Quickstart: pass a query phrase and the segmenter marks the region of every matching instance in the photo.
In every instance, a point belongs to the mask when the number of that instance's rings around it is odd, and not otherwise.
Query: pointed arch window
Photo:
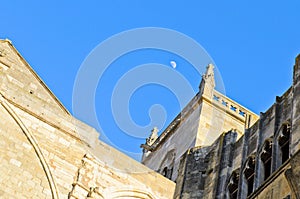
[[[173,172],[173,167],[169,169],[167,168],[169,167],[165,167],[162,172],[162,175],[167,178],[171,180]]]
[[[282,164],[288,160],[290,155],[290,148],[289,150],[290,144],[290,125],[288,124],[284,124],[282,128],[281,132],[278,138],[278,142],[280,149],[281,158],[281,162]]]
[[[240,174],[239,176],[239,170],[234,170],[229,180],[228,187],[227,185],[229,196],[230,199],[237,199],[238,197],[238,190],[239,178]]]
[[[272,158],[272,141],[270,140],[266,140],[263,146],[263,150],[261,154],[261,158],[263,165],[263,171],[264,177],[263,175],[263,180],[266,180],[271,174]]]
[[[250,156],[247,161],[246,166],[244,170],[244,175],[246,179],[247,185],[247,195],[249,196],[254,190],[254,184],[255,168],[255,158],[254,156]]]

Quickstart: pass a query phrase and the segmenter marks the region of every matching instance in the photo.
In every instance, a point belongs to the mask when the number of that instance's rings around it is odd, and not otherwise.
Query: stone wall
[[[246,127],[253,125],[258,120],[258,116],[242,106],[220,93],[214,90],[214,83],[213,66],[209,65],[200,85],[199,92],[182,111],[161,134],[153,144],[149,145],[142,145],[145,151],[142,162],[148,167],[160,173],[164,173],[164,169],[172,170],[172,174],[169,178],[175,181],[178,175],[179,165],[182,155],[191,148],[199,146],[209,146],[224,132],[234,129],[237,134],[238,138],[242,136]]]
[[[276,97],[276,102],[264,113],[260,113],[260,119],[250,127],[246,129],[244,135],[237,140],[238,134],[233,131],[223,134],[211,145],[204,150],[200,147],[192,148],[182,159],[180,166],[181,170],[177,179],[181,183],[177,183],[175,193],[176,198],[273,198],[277,199],[290,198],[300,198],[299,192],[300,188],[299,178],[300,172],[299,160],[300,156],[298,111],[299,101],[299,97],[297,92],[299,68],[299,60],[297,57],[294,69],[294,81],[293,86],[286,91],[281,97]],[[201,154],[200,158],[196,159],[197,154]]]
[[[181,156],[190,148],[196,145],[195,144],[198,128],[199,122],[199,118],[201,111],[201,105],[198,104],[198,95],[194,101],[194,111],[187,117],[181,117],[182,121],[180,121],[180,125],[177,126],[176,129],[172,129],[174,132],[165,139],[164,142],[159,145],[155,151],[150,153],[148,156],[143,158],[143,164],[152,169],[158,172],[162,173],[164,168],[173,168],[172,178],[171,179],[175,181],[176,180],[178,168]]]
[[[55,96],[50,91],[16,50],[9,41],[0,40],[0,159],[0,198],[116,198],[120,197],[143,198],[173,198],[175,183],[167,179],[111,147],[98,140],[99,134],[94,129],[72,117]]]
[[[250,111],[214,90],[212,69],[209,68],[200,86],[199,92],[159,137],[150,145],[144,145],[143,163],[153,169],[152,170],[130,158],[113,148],[98,140],[99,132],[73,117],[70,114],[25,61],[9,41],[0,40],[0,194],[1,198],[108,198],[142,198],[146,199],[183,198],[279,198],[300,198],[300,136],[299,132],[300,120],[300,62],[298,57],[295,64],[293,85],[280,97],[276,97],[275,103],[264,113],[260,113],[260,119]],[[176,190],[175,183],[158,173],[164,173],[169,178],[176,182]]]

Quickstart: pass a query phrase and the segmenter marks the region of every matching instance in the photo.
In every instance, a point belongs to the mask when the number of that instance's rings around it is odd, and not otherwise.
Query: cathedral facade
[[[0,198],[70,198],[74,199],[89,198],[99,199],[116,198],[163,199],[208,198],[273,198],[277,199],[300,198],[300,65],[300,57],[296,58],[293,77],[293,85],[281,96],[276,98],[275,103],[264,113],[257,115],[238,103],[215,90],[214,69],[212,65],[208,66],[200,84],[198,93],[160,135],[155,128],[142,146],[143,152],[142,163],[137,162],[99,140],[99,134],[96,130],[73,117],[48,88],[8,40],[0,40],[0,161]]]

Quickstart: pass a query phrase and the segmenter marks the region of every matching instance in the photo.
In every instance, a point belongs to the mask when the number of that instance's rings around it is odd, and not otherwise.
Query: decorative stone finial
[[[208,66],[206,68],[206,73],[204,74],[204,78],[207,79],[211,76],[214,76],[214,65],[212,64],[208,64]]]
[[[209,98],[212,98],[213,94],[213,91],[215,87],[214,69],[214,68],[213,64],[209,64],[206,68],[206,71],[204,75],[202,75],[202,79],[199,88],[199,92],[200,90],[201,95],[204,95]]]
[[[157,127],[154,127],[151,131],[151,133],[149,137],[149,138],[146,139],[146,144],[151,146],[156,140],[158,137],[158,131],[159,131]]]
[[[159,137],[158,134],[159,131],[157,127],[154,127],[151,131],[150,137],[146,138],[146,143],[141,145],[140,147],[143,148],[143,152],[142,161],[151,153],[152,149],[152,147],[151,147],[155,142],[158,138]]]

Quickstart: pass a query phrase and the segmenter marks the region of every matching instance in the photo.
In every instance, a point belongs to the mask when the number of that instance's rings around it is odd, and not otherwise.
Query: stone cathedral
[[[0,40],[0,198],[99,199],[173,199],[205,198],[210,199],[267,199],[300,199],[300,55],[296,58],[293,76],[293,85],[281,96],[276,97],[274,104],[265,112],[257,115],[238,103],[215,90],[214,67],[209,64],[199,86],[199,91],[163,132],[158,135],[157,129],[153,129],[149,137],[141,146],[143,155],[141,164],[99,140],[99,134],[96,130],[73,117],[43,82],[19,53],[9,40]]]

